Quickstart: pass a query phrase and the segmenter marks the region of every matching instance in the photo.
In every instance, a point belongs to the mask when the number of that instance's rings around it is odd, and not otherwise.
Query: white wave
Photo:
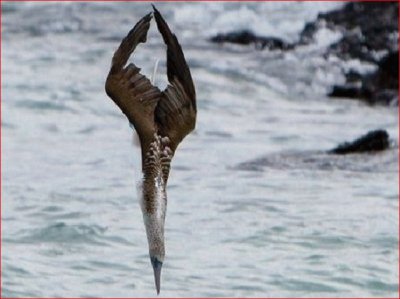
[[[345,72],[354,71],[360,74],[365,74],[370,73],[376,70],[377,68],[378,67],[374,64],[363,61],[361,61],[358,59],[350,59],[352,60],[344,61],[343,64],[343,68]]]
[[[295,41],[306,23],[315,19],[319,13],[331,10],[344,5],[338,2],[265,2],[263,3],[186,3],[175,8],[174,13],[175,22],[183,26],[198,26],[199,32],[198,33],[204,36],[211,36],[220,33],[225,33],[236,30],[251,30],[256,34],[265,36],[280,37],[291,41]],[[282,15],[287,17],[283,20]]]
[[[314,46],[317,48],[322,48],[324,49],[333,44],[341,39],[343,35],[341,32],[332,30],[328,28],[324,27],[318,30],[315,35],[315,41]]]

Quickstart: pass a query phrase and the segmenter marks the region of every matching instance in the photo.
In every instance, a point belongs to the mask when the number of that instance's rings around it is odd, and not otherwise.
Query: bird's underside
[[[121,42],[112,59],[111,68],[106,81],[106,92],[133,125],[139,137],[141,147],[143,180],[142,187],[142,209],[149,245],[150,255],[154,270],[157,292],[159,292],[161,267],[164,256],[164,224],[166,205],[166,186],[169,174],[171,160],[180,142],[194,129],[196,120],[196,99],[195,90],[190,71],[179,43],[175,35],[170,30],[167,24],[157,9],[153,6],[155,19],[159,30],[167,47],[167,75],[169,83],[168,87],[162,91],[151,84],[150,80],[140,73],[140,69],[133,63],[126,65],[129,58],[139,43],[145,43],[153,14],[148,14],[141,19]]]

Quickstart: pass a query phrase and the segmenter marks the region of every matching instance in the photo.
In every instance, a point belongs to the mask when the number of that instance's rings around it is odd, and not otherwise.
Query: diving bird
[[[133,126],[139,137],[141,152],[141,169],[143,177],[140,183],[139,188],[141,207],[149,248],[149,254],[154,273],[155,284],[158,295],[160,291],[160,282],[161,270],[165,255],[164,230],[167,202],[167,195],[166,190],[172,159],[180,142],[195,128],[196,118],[196,94],[192,77],[181,47],[176,36],[171,31],[168,25],[158,10],[153,6],[154,12],[148,14],[139,21],[123,40],[113,56],[110,70],[105,85],[106,93],[115,103],[126,116]],[[167,75],[169,83],[166,89],[162,91],[151,83],[149,79],[140,73],[140,69],[135,64],[131,63],[126,66],[129,58],[139,43],[145,43],[147,39],[147,34],[153,14],[157,25],[167,48]]]

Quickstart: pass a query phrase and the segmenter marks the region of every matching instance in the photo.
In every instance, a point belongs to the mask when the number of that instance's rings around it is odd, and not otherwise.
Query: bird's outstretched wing
[[[134,126],[139,136],[141,143],[142,153],[147,151],[157,129],[154,119],[154,115],[157,104],[162,96],[162,94],[158,88],[152,85],[148,78],[140,73],[140,69],[132,63],[125,67],[126,63],[138,44],[146,42],[148,29],[149,29],[152,15],[148,14],[139,21],[123,40],[113,56],[111,68],[107,78],[105,88],[108,95],[118,106]]]
[[[195,89],[189,68],[187,64],[181,47],[175,35],[171,31],[159,11],[153,5],[154,14],[158,29],[162,36],[164,41],[167,46],[167,75],[170,85],[164,90],[155,110],[155,120],[157,124],[160,136],[168,136],[170,141],[169,146],[174,153],[181,140],[195,128],[196,116],[196,98]]]
[[[106,81],[106,91],[109,96],[119,107],[136,129],[141,142],[142,153],[146,153],[154,139],[154,134],[169,138],[169,147],[173,154],[181,141],[195,128],[196,116],[196,98],[195,89],[189,68],[180,45],[175,35],[171,31],[159,11],[153,6],[157,26],[167,47],[167,75],[169,83],[168,87],[162,92],[156,87],[152,85],[148,78],[140,73],[140,69],[132,63],[125,67],[126,63],[138,44],[146,41],[152,15],[148,14],[140,20],[122,41],[113,57],[110,71]]]

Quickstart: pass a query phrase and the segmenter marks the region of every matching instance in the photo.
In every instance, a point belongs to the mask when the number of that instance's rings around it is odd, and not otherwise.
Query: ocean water
[[[357,101],[328,99],[325,95],[331,84],[343,82],[343,70],[353,68],[363,71],[373,70],[373,66],[354,61],[344,62],[334,57],[323,58],[321,54],[327,45],[340,38],[340,33],[321,28],[315,43],[287,53],[256,50],[252,47],[212,44],[207,41],[214,33],[245,29],[294,41],[306,22],[314,19],[318,13],[339,7],[340,3],[297,2],[265,3],[157,3],[159,8],[179,38],[192,71],[198,97],[198,120],[196,129],[181,145],[174,158],[168,189],[169,198],[166,225],[166,259],[163,267],[161,297],[253,296],[258,297],[398,297],[398,115],[395,107],[371,107]],[[130,28],[151,9],[149,3],[2,3],[2,264],[2,297],[156,297],[143,222],[134,184],[134,155],[131,130],[126,119],[104,92],[104,84],[113,52]],[[342,156],[327,155],[326,150],[378,128],[388,130],[393,148],[382,153]],[[132,60],[149,76],[157,57],[161,59],[157,85],[165,86],[165,49],[153,22],[147,45],[140,45]]]

